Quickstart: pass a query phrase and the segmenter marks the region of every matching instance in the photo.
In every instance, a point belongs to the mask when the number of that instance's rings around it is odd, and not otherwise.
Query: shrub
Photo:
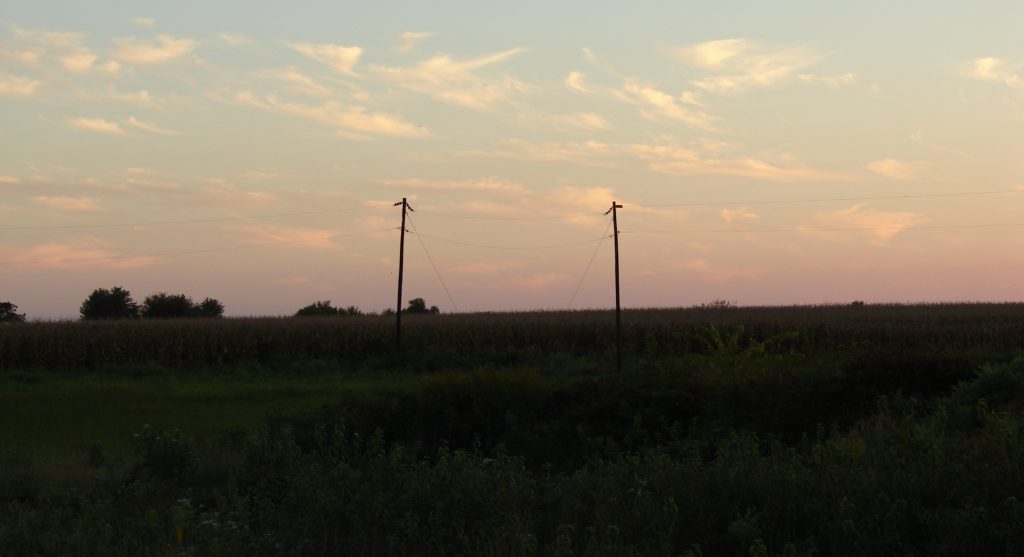
[[[84,320],[107,319],[116,319],[135,318],[139,317],[139,306],[132,298],[130,292],[116,285],[111,289],[96,289],[82,302],[80,309],[80,315]]]
[[[6,302],[0,302],[0,323],[6,323],[25,322],[25,314],[21,314],[17,313],[17,306],[10,302],[4,301]]]

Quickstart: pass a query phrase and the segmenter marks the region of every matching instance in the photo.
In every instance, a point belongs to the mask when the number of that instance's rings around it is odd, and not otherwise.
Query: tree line
[[[79,309],[81,320],[129,319],[218,318],[223,316],[225,307],[219,300],[208,297],[198,302],[184,294],[171,294],[159,292],[146,297],[141,304],[136,302],[129,291],[119,286],[109,288],[97,288],[83,301]],[[298,317],[315,316],[358,316],[365,314],[356,306],[334,307],[329,300],[322,300],[300,308],[294,315]],[[18,306],[8,301],[0,302],[0,323],[17,323],[26,321],[26,315],[18,312]],[[413,298],[403,312],[411,314],[440,314],[438,306],[427,306],[424,298]],[[394,310],[387,309],[383,315],[394,315]]]

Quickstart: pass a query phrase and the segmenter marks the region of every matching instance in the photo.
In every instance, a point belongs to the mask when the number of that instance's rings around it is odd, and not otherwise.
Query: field
[[[111,322],[30,323],[0,327],[0,547],[13,554],[714,555],[1024,554],[1024,304],[873,305],[745,308],[714,304],[704,308],[624,311],[623,370],[615,370],[614,314],[600,311],[405,316],[402,353],[393,351],[393,320],[379,316]]]

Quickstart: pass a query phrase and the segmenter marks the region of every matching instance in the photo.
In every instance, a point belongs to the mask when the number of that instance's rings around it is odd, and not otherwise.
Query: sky
[[[219,299],[229,315],[287,315],[319,299],[376,312],[395,305],[402,197],[409,198],[404,298],[422,297],[445,312],[614,307],[614,272],[609,207],[618,201],[622,302],[625,307],[676,307],[725,300],[741,305],[876,302],[1021,301],[1024,287],[1024,3],[1012,1],[802,2],[287,2],[38,2],[7,4],[0,12],[0,300],[13,302],[32,319],[77,318],[80,302],[95,288],[125,287],[140,301],[158,291]]]

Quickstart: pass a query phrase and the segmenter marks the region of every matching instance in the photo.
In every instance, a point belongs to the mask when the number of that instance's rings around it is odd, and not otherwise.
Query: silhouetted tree
[[[357,306],[349,306],[346,308],[334,307],[328,299],[324,301],[318,301],[302,308],[296,312],[295,316],[316,316],[361,315],[364,314]]]
[[[149,296],[145,299],[141,308],[141,316],[144,318],[157,318],[164,319],[189,317],[193,315],[195,307],[191,298],[183,294],[169,294],[160,292]]]
[[[193,308],[193,315],[206,318],[217,318],[222,317],[225,309],[224,305],[218,300],[208,297]]]
[[[111,289],[96,289],[81,303],[80,312],[82,319],[90,320],[99,319],[116,319],[135,318],[139,317],[139,306],[132,298],[130,292],[116,285]]]
[[[13,303],[5,301],[6,302],[0,302],[0,323],[13,323],[24,322],[26,317],[25,314],[21,314],[17,313],[18,307]]]
[[[329,299],[324,301],[317,301],[298,310],[295,315],[298,316],[332,316],[338,314],[338,309],[331,305]]]
[[[437,314],[441,312],[437,306],[432,306],[428,309],[423,298],[416,298],[409,301],[409,305],[405,312],[411,314]]]

